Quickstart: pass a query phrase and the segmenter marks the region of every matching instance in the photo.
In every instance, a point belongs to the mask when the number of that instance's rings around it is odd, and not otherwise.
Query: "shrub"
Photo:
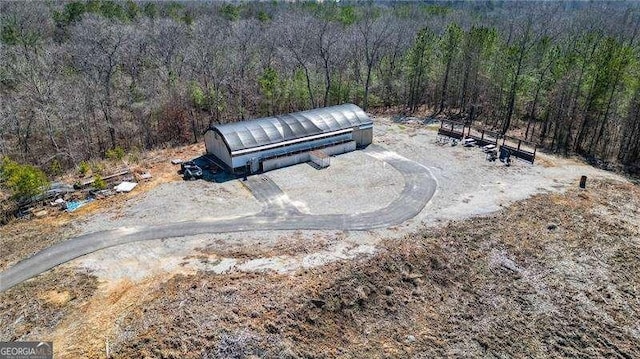
[[[10,191],[14,199],[23,199],[32,197],[41,194],[48,187],[49,183],[46,176],[42,170],[30,165],[23,165],[11,160],[7,157],[4,157],[0,165],[0,183]]]
[[[102,190],[106,189],[107,185],[106,181],[99,175],[96,175],[93,183],[93,187],[98,190]]]
[[[220,9],[220,14],[225,18],[230,21],[235,21],[239,19],[240,17],[240,6],[236,6],[232,4],[223,4]]]
[[[81,161],[79,165],[79,171],[81,175],[86,176],[90,169],[90,164],[85,161]]]
[[[190,85],[190,93],[191,101],[194,107],[201,110],[207,109],[207,100],[204,92],[197,82],[193,81]]]
[[[63,172],[62,166],[60,162],[56,159],[54,159],[49,166],[49,173],[53,176],[60,176]]]
[[[119,161],[123,159],[125,155],[125,151],[122,147],[118,146],[115,147],[115,148],[107,150],[105,153],[106,158],[110,160],[117,160]]]
[[[130,152],[128,155],[128,162],[131,163],[139,164],[141,160],[141,155],[140,150],[136,147],[134,147]]]
[[[94,174],[98,174],[99,175],[104,173],[105,168],[104,164],[97,162],[95,162],[91,164],[91,170]]]

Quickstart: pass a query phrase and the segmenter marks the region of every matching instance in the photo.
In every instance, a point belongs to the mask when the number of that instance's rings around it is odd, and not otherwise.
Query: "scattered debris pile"
[[[17,218],[22,218],[43,217],[55,211],[65,210],[68,212],[72,212],[95,200],[103,199],[114,195],[118,193],[129,192],[135,188],[139,181],[149,181],[152,177],[148,171],[133,171],[128,167],[120,167],[111,171],[111,174],[101,177],[97,175],[83,181],[77,181],[72,185],[62,182],[56,182],[52,183],[49,189],[42,194],[23,203],[14,208]],[[3,209],[3,213],[9,213],[10,207],[7,211]],[[96,185],[100,182],[101,186]],[[106,187],[104,190],[100,187]]]

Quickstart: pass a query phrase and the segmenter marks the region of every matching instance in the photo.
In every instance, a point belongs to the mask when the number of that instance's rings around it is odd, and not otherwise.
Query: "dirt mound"
[[[607,182],[591,182],[588,191],[571,190],[565,194],[543,194],[519,203],[495,215],[452,223],[439,230],[427,228],[402,240],[385,243],[387,247],[372,258],[334,264],[290,275],[240,273],[221,275],[203,273],[193,276],[177,276],[154,289],[155,293],[122,319],[111,342],[113,355],[119,357],[271,357],[360,357],[521,356],[640,357],[640,305],[638,301],[640,282],[640,190],[637,186]]]

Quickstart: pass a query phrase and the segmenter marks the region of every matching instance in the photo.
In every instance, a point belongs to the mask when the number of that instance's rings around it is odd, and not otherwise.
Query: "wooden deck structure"
[[[479,128],[472,128],[469,123],[450,120],[442,120],[438,132],[438,136],[444,136],[459,140],[463,140],[466,138],[471,138],[475,140],[475,144],[481,147],[489,145],[495,145],[498,150],[502,148],[509,150],[510,154],[529,163],[533,164],[535,160],[538,145],[533,142],[510,136],[505,136],[498,132]],[[502,140],[501,144],[498,143]]]
[[[503,136],[503,140],[500,148],[505,148],[509,150],[512,156],[514,156],[532,164],[534,163],[536,155],[537,150],[537,146],[535,143],[517,138],[508,136]],[[508,140],[511,144],[507,144]]]
[[[468,127],[467,123],[450,120],[441,120],[440,127],[438,131],[438,135],[453,138],[458,140],[462,140],[465,136],[466,128]]]
[[[498,146],[498,142],[501,137],[500,132],[491,131],[483,129],[474,129],[469,126],[466,138],[470,138],[474,139],[477,145],[481,147],[492,144],[493,145]]]

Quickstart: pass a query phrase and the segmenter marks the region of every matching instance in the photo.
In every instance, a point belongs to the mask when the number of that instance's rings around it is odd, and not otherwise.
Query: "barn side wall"
[[[270,159],[262,161],[262,170],[267,171],[306,162],[310,161],[310,156],[309,152],[303,152],[297,154]],[[356,149],[356,144],[354,140],[337,145],[328,147],[321,149],[328,155],[336,155],[352,151]]]
[[[311,141],[299,143],[288,146],[280,147],[257,152],[249,153],[232,157],[233,167],[236,172],[240,172],[244,171],[245,166],[248,161],[255,160],[260,161],[274,157],[283,157],[295,152],[307,152],[320,147],[330,146],[334,143],[348,141],[352,139],[352,133],[350,132],[345,134]]]
[[[204,135],[205,139],[205,145],[207,153],[213,155],[225,164],[229,169],[233,168],[233,165],[230,152],[229,151],[221,136],[216,132],[212,130],[208,130]]]
[[[369,127],[359,128],[355,128],[353,131],[353,139],[356,143],[358,148],[365,147],[372,143],[373,135],[373,129],[370,125]]]

